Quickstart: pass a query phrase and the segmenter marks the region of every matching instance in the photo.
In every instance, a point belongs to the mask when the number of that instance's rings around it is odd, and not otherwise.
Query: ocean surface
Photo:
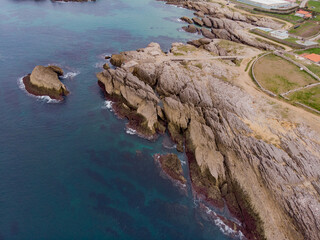
[[[167,135],[163,136],[153,143],[136,136],[132,130],[126,128],[126,121],[118,119],[110,109],[110,102],[106,102],[102,92],[98,86],[95,74],[101,70],[105,55],[144,47],[152,41],[160,43],[164,51],[168,50],[172,42],[185,41],[197,37],[178,30],[184,25],[177,19],[183,15],[192,16],[192,12],[152,0],[101,0],[85,3],[54,3],[48,0],[0,0],[0,223],[0,239],[42,240],[53,239],[160,239],[209,239],[222,240],[229,239],[218,220],[211,217],[214,213],[202,208],[192,195],[189,182],[187,194],[183,193],[167,179],[162,176],[152,157],[156,153],[176,152]],[[67,75],[63,81],[71,93],[63,102],[57,103],[47,98],[34,97],[26,93],[20,78],[31,72],[35,65],[57,64],[62,67]],[[185,155],[180,153],[179,155],[187,177],[188,172]]]

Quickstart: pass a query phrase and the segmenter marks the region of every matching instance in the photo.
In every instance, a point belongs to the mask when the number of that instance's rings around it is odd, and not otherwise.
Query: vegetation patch
[[[263,87],[272,92],[276,94],[282,93],[317,82],[314,78],[304,71],[302,71],[295,65],[279,57],[272,54],[270,54],[261,58],[257,61],[255,65],[254,72],[256,78]]]
[[[164,171],[167,174],[173,179],[178,181],[183,184],[187,183],[186,182],[186,180],[184,176],[183,175],[183,171],[181,163],[177,155],[172,153],[164,155],[155,155],[156,160],[158,160],[161,166],[161,167]]]
[[[294,34],[301,37],[306,38],[306,37],[310,37],[317,34],[320,30],[320,26],[318,23],[318,21],[309,20],[303,23],[298,27],[294,29],[293,27],[289,32],[289,33]]]
[[[263,225],[263,222],[250,200],[247,193],[243,190],[238,182],[234,180],[228,182],[228,193],[225,199],[230,210],[232,214],[234,214],[240,221],[244,223],[244,232],[245,236],[249,239],[258,239],[265,240],[266,238]]]
[[[288,96],[290,100],[298,102],[306,105],[319,111],[320,111],[320,85],[317,85],[317,86],[309,88],[304,89],[290,94]]]
[[[193,52],[197,50],[197,48],[191,45],[181,45],[183,46],[178,46],[177,49],[179,51],[188,53],[186,52]]]
[[[316,12],[320,12],[320,2],[318,1],[308,1],[308,8]]]
[[[197,63],[199,64],[195,64],[194,66],[199,68],[200,69],[204,68],[203,67],[201,63]]]
[[[308,49],[300,51],[296,51],[296,53],[300,55],[301,54],[305,53],[312,54],[310,53],[320,54],[320,48],[312,48]]]

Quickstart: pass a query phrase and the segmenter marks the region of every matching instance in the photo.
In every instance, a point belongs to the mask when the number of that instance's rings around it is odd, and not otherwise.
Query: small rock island
[[[173,181],[177,181],[183,185],[186,183],[186,180],[184,176],[183,175],[183,171],[181,163],[177,155],[172,153],[163,155],[157,154],[155,154],[154,157],[155,161],[158,162],[161,168]]]
[[[60,67],[56,66],[50,66],[46,67],[41,65],[35,67],[31,74],[29,74],[23,78],[23,82],[27,91],[31,94],[38,96],[48,96],[53,99],[59,100],[63,100],[63,96],[69,95],[69,92],[63,83],[60,81],[59,76],[63,76],[63,71]]]

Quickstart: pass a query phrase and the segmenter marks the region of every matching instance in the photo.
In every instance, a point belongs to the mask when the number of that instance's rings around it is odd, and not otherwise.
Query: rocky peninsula
[[[36,66],[32,72],[23,78],[23,82],[27,91],[31,94],[38,96],[48,96],[53,99],[59,100],[63,100],[63,96],[69,95],[69,92],[63,83],[59,80],[59,76],[63,76],[63,71],[60,67],[54,66],[47,66],[49,67],[41,66]]]
[[[209,202],[218,207],[223,207],[226,202],[231,213],[242,223],[240,229],[248,239],[320,239],[320,186],[319,182],[320,162],[320,124],[319,117],[286,103],[273,99],[258,90],[244,70],[245,66],[252,57],[261,53],[261,49],[225,40],[211,39],[205,38],[189,44],[174,43],[169,53],[164,53],[158,43],[151,43],[145,48],[113,55],[110,62],[117,68],[105,70],[97,75],[99,82],[107,97],[115,102],[114,107],[131,121],[131,127],[135,127],[142,135],[153,136],[167,129],[181,152],[185,148],[187,154],[191,180],[194,190],[205,197]]]

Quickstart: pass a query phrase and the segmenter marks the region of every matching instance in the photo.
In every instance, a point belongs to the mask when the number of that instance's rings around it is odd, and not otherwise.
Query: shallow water
[[[0,206],[0,239],[214,239],[218,240],[229,239],[199,209],[189,190],[187,196],[183,194],[168,180],[161,177],[160,172],[153,160],[152,155],[156,153],[175,152],[166,136],[152,142],[139,138],[125,127],[125,121],[117,119],[110,110],[98,85],[95,73],[99,72],[104,61],[104,55],[144,47],[151,41],[159,42],[165,52],[173,41],[186,41],[196,36],[179,31],[183,24],[176,19],[182,15],[193,16],[189,11],[152,0],[99,0],[87,3],[53,3],[48,0],[1,0],[0,15]],[[67,75],[63,81],[71,93],[62,103],[48,103],[48,99],[32,97],[24,91],[19,79],[26,74],[31,72],[35,65],[45,65],[54,63],[62,66]],[[186,162],[184,154],[179,154],[182,161]],[[187,174],[187,165],[183,164],[184,168]]]

